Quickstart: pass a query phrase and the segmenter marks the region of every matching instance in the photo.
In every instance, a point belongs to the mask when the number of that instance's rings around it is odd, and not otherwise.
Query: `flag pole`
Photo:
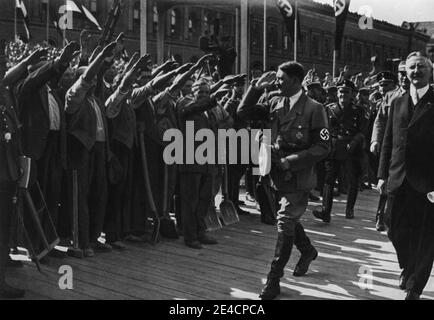
[[[295,17],[294,22],[295,26],[294,27],[294,61],[297,61],[298,39],[298,2],[299,1],[295,0]]]
[[[15,0],[14,18],[14,41],[18,40],[17,39],[17,0]]]
[[[67,27],[65,24],[65,28],[63,30],[63,46],[66,46],[66,41],[67,43],[66,36],[66,31]],[[68,5],[67,0],[65,0],[65,14],[67,14],[68,10]]]
[[[140,47],[141,55],[145,55],[148,51],[147,32],[148,19],[147,18],[147,0],[143,0],[139,3],[141,3],[140,22]]]
[[[235,49],[237,53],[237,57],[235,63],[235,71],[237,74],[240,73],[240,26],[240,8],[237,6],[235,10]]]
[[[337,52],[336,48],[333,52],[333,73],[332,71],[333,77],[333,81],[335,80],[336,72],[336,62]]]
[[[47,6],[46,10],[47,14],[46,27],[46,34],[47,44],[49,44],[49,32],[50,16],[50,0],[47,0]]]
[[[264,0],[264,8],[263,12],[264,16],[263,18],[264,22],[263,27],[263,70],[264,72],[267,71],[267,0]]]

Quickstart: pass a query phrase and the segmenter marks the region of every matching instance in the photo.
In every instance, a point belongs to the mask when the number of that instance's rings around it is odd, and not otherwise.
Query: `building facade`
[[[179,60],[184,62],[194,60],[203,54],[199,48],[199,39],[207,29],[211,35],[218,33],[219,36],[230,35],[238,51],[238,56],[248,56],[248,65],[262,65],[264,48],[263,0],[204,0],[200,1],[190,0],[146,0],[147,51],[157,60],[157,40],[164,36],[163,58],[174,56]],[[413,33],[405,28],[377,20],[373,20],[373,29],[362,30],[359,26],[360,15],[349,13],[342,45],[337,57],[337,69],[348,64],[353,72],[368,72],[371,68],[371,57],[377,55],[378,69],[393,69],[391,60],[405,58],[408,52],[415,50],[425,50],[427,43],[430,39],[428,35],[417,32]],[[332,71],[335,19],[332,7],[316,3],[311,0],[299,0],[299,7],[302,38],[298,41],[297,59],[308,68],[315,68],[321,74]],[[277,8],[274,0],[267,0],[267,49],[266,69],[275,69],[281,62],[294,58],[292,37],[286,33],[285,25]],[[139,0],[124,0],[123,13],[116,27],[116,32],[125,32],[127,48],[130,52],[139,50],[140,46],[141,18],[143,6]],[[32,42],[41,42],[47,40],[47,2],[49,2],[51,10],[57,11],[65,0],[24,0],[28,10],[31,24]],[[15,0],[0,0],[2,7],[0,14],[0,38],[11,39],[14,33],[14,8]],[[77,0],[88,8],[103,26],[114,0]],[[74,17],[74,29],[67,31],[67,39],[78,39],[79,33],[84,28],[98,32],[89,22]],[[240,2],[245,1],[248,5],[247,34],[240,34]],[[62,37],[50,23],[48,41],[56,46],[62,44]],[[240,37],[248,37],[248,48],[242,53],[240,49]],[[24,30],[22,22],[17,22],[17,34],[23,34]],[[159,27],[161,33],[158,39]]]
[[[430,40],[427,44],[426,52],[432,61],[434,61],[434,21],[425,21],[423,22],[418,22],[412,23],[414,24],[416,29],[420,30],[424,33],[428,34],[430,36]]]

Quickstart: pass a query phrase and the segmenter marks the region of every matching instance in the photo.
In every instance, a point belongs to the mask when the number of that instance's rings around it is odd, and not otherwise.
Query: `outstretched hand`
[[[276,79],[276,72],[272,71],[271,71],[262,75],[257,82],[255,86],[256,89],[259,90],[263,90],[267,88],[272,86]]]
[[[149,71],[150,71],[151,67],[151,58],[150,54],[145,54],[144,56],[140,57],[140,58],[135,64],[133,68],[136,72]]]
[[[222,80],[223,84],[230,85],[236,84],[235,83],[236,81],[238,76],[236,75],[231,75],[227,76]]]
[[[124,50],[125,46],[124,42],[125,38],[125,36],[123,32],[121,32],[118,36],[115,42],[116,44],[116,46],[114,52],[115,55],[122,52]]]
[[[74,57],[75,56],[76,56],[78,51],[80,50],[79,45],[77,42],[71,41],[64,47],[60,56],[59,60],[61,64],[65,65],[70,63]]]
[[[44,49],[39,49],[35,51],[29,56],[27,62],[31,65],[39,63],[39,62],[47,59],[48,53],[48,49],[42,48]]]
[[[179,67],[179,65],[176,61],[168,60],[161,66],[161,71],[165,72],[166,73],[171,71]]]
[[[190,70],[194,64],[192,63],[187,63],[183,65],[177,69],[177,74],[182,74]]]
[[[106,46],[102,51],[102,54],[104,58],[108,58],[112,57],[115,50],[117,46],[117,42],[112,42]]]
[[[211,57],[213,57],[213,54],[207,54],[203,56],[202,56],[197,62],[195,65],[196,68],[200,68],[204,66],[206,62],[208,62]]]
[[[134,66],[140,57],[138,52],[135,52],[131,57],[126,66],[124,72],[124,74],[130,71]]]

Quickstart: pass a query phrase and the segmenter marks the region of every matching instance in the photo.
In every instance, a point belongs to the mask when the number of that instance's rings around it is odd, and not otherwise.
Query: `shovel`
[[[163,191],[162,214],[160,220],[161,224],[160,228],[160,232],[163,237],[170,239],[180,239],[174,222],[170,217],[168,213],[168,183],[169,177],[168,166],[164,162],[164,171],[163,176],[164,180]]]
[[[224,225],[230,225],[236,223],[240,221],[238,216],[237,211],[233,203],[229,200],[228,193],[228,184],[227,165],[224,165],[223,169],[224,173],[223,175],[222,194],[222,201],[220,204],[220,209],[221,215],[223,222]]]
[[[79,247],[79,239],[78,235],[79,231],[78,222],[78,174],[77,170],[73,170],[72,173],[73,198],[72,215],[73,224],[72,226],[73,246],[69,248],[67,252],[68,256],[74,257],[80,259],[84,257],[84,253]]]
[[[214,231],[218,230],[222,228],[222,225],[220,221],[219,217],[213,204],[212,203],[209,207],[207,215],[205,217],[205,224],[207,228],[207,231]]]
[[[144,140],[144,135],[141,131],[139,135],[140,142],[140,146],[144,178],[146,195],[148,200],[151,211],[153,222],[153,229],[151,238],[151,242],[154,246],[158,241],[160,229],[160,219],[156,207],[151,187],[148,168],[146,152]]]

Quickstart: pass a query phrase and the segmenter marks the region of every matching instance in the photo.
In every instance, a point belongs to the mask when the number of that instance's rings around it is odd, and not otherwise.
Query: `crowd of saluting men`
[[[32,196],[40,189],[62,245],[71,246],[72,208],[78,211],[78,247],[85,257],[92,257],[95,253],[126,249],[125,241],[143,242],[148,240],[149,218],[155,213],[165,219],[174,211],[176,219],[176,237],[182,235],[187,246],[196,250],[218,242],[206,232],[205,216],[215,207],[215,198],[221,187],[223,172],[220,166],[211,164],[167,165],[163,161],[164,133],[167,129],[178,128],[184,131],[186,121],[194,121],[194,130],[229,128],[267,128],[269,119],[258,108],[256,113],[247,110],[257,89],[260,103],[284,101],[290,110],[305,96],[321,104],[326,120],[318,133],[317,155],[312,162],[316,175],[316,189],[322,197],[322,208],[313,212],[314,217],[331,223],[333,199],[340,193],[347,193],[346,218],[353,219],[358,191],[378,185],[381,192],[376,219],[376,229],[381,232],[396,225],[395,233],[389,235],[397,251],[404,282],[412,281],[411,298],[421,294],[426,281],[410,278],[416,268],[410,257],[422,240],[410,231],[426,222],[424,215],[414,224],[408,217],[395,220],[386,212],[387,195],[384,189],[390,170],[403,170],[391,160],[401,156],[393,125],[388,122],[392,102],[412,92],[412,77],[407,61],[400,62],[398,73],[373,71],[368,75],[354,74],[346,66],[334,80],[329,73],[321,80],[314,69],[307,72],[298,64],[282,65],[277,73],[273,71],[263,74],[259,68],[251,68],[249,91],[245,94],[247,75],[231,75],[210,63],[216,55],[206,54],[194,62],[181,65],[171,59],[160,65],[152,67],[150,55],[121,58],[124,51],[122,33],[116,41],[92,51],[83,43],[70,42],[57,55],[41,47],[11,65],[4,51],[9,44],[2,40],[0,47],[0,267],[0,296],[5,297],[21,297],[25,293],[7,285],[4,279],[5,267],[16,264],[8,254],[17,245],[16,222],[13,217],[18,182],[22,173],[17,160],[21,155],[32,159],[28,186]],[[303,254],[293,275],[304,275],[317,254],[297,221],[294,225],[295,234],[303,234],[307,242],[304,252],[284,226],[277,187],[271,176],[259,177],[252,175],[252,165],[230,164],[227,168],[228,195],[239,215],[246,215],[239,197],[240,182],[244,176],[248,200],[259,203],[262,223],[278,225],[279,233],[285,233],[276,245],[276,256],[261,298],[272,299],[281,291],[278,283],[294,242]],[[273,166],[277,164],[284,170],[289,170],[289,163],[279,161],[294,152],[299,153],[315,144],[309,128],[300,125],[289,128],[288,135],[273,135]],[[279,71],[299,81],[303,91],[284,97],[285,78],[279,77]],[[422,263],[424,277],[430,276],[432,258]],[[403,178],[400,183],[411,189],[411,178]],[[63,253],[53,249],[48,256],[63,257]],[[432,90],[429,86],[429,98],[419,95],[415,105],[422,99],[430,99]],[[37,252],[41,239],[32,239]],[[310,200],[321,200],[310,190]],[[152,195],[146,195],[149,180]],[[428,184],[422,192],[432,192]],[[285,179],[292,182],[292,175],[287,175]],[[420,159],[418,165],[428,164]],[[282,259],[284,250],[290,252]],[[426,85],[431,80],[431,69]],[[387,204],[388,212],[394,205]],[[420,237],[429,237],[422,231]]]

